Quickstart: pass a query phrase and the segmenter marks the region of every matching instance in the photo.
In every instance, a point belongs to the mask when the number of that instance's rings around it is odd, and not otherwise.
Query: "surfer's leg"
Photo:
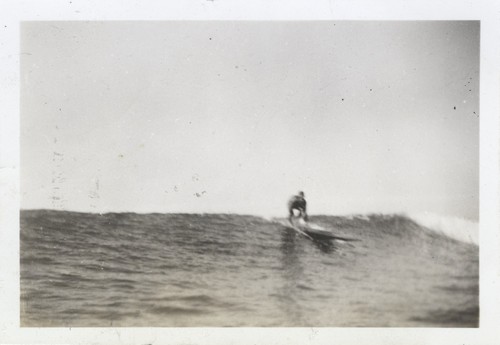
[[[289,210],[289,214],[288,219],[291,224],[292,220],[292,219],[294,215],[293,211],[294,210],[290,208]]]
[[[300,211],[300,216],[303,220],[307,222],[308,220],[308,216],[306,212],[304,212],[306,211],[302,209],[298,210]]]

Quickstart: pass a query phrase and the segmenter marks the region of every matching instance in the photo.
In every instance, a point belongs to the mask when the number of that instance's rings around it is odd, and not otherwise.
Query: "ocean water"
[[[274,221],[252,216],[213,214],[143,214],[125,213],[95,214],[40,210],[21,211],[21,326],[93,327],[140,326],[163,327],[203,326],[322,327],[479,327],[479,247],[475,244],[457,240],[421,225],[410,218],[400,215],[374,215],[345,217],[323,216],[311,217],[311,221],[332,230],[336,235],[353,239],[349,241],[317,239],[313,241]]]

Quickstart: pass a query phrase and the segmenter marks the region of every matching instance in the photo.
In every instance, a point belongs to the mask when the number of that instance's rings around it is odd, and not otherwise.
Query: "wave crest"
[[[479,223],[463,218],[446,216],[430,213],[421,213],[417,214],[413,214],[408,216],[420,225],[434,231],[446,236],[462,242],[478,245],[479,243]]]

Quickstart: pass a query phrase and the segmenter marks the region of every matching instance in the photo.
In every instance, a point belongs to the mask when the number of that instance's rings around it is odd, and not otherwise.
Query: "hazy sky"
[[[23,208],[52,208],[98,212],[114,211],[159,212],[230,212],[275,215],[285,214],[287,197],[304,189],[312,215],[378,212],[432,212],[478,219],[479,208],[479,22],[178,22],[26,22],[22,24],[21,50],[21,196]]]

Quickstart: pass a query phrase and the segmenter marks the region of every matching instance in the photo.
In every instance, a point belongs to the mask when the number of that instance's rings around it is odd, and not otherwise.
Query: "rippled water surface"
[[[324,216],[312,217],[312,221],[354,241],[310,240],[279,224],[258,217],[230,215],[156,214],[141,215],[130,213],[101,215],[55,211],[21,211],[21,326],[286,326],[385,327],[477,327],[479,315],[478,298],[478,246],[453,240],[421,227],[409,219],[401,216],[375,216],[352,218]]]

